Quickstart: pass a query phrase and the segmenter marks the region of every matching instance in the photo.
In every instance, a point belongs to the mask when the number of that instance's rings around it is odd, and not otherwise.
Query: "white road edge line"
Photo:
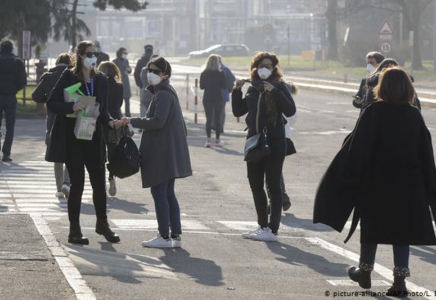
[[[325,249],[335,253],[355,262],[359,262],[359,255],[340,247],[330,243],[320,238],[316,237],[307,237],[306,240]],[[409,281],[406,281],[408,290],[414,293],[418,293],[427,299],[436,300],[434,293]],[[393,279],[392,270],[389,269],[379,264],[375,263],[374,267],[374,271],[378,273],[383,277],[391,281],[392,283]]]
[[[44,239],[48,248],[54,257],[60,269],[64,275],[67,281],[71,287],[74,291],[77,299],[80,300],[97,300],[96,296],[88,286],[82,276],[78,270],[74,265],[72,261],[60,243],[59,243],[49,227],[47,222],[44,217],[40,214],[30,214],[30,216],[34,222],[38,231]]]

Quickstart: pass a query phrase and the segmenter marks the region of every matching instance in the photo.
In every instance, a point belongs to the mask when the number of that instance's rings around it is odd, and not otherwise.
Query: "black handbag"
[[[140,167],[141,158],[140,153],[135,143],[131,137],[127,136],[126,132],[124,130],[122,136],[120,139],[118,144],[113,153],[109,159],[109,163],[107,164],[108,170],[112,173],[117,177],[121,178],[125,178],[131,176],[135,174],[139,171]]]
[[[266,127],[259,133],[259,119],[260,109],[261,93],[258,99],[256,119],[256,131],[257,133],[246,140],[244,148],[244,160],[248,162],[257,162],[269,155],[270,155],[271,151],[268,144],[267,139],[267,131]]]
[[[294,154],[297,152],[295,148],[294,144],[292,140],[288,138],[286,138],[287,148],[286,156]]]

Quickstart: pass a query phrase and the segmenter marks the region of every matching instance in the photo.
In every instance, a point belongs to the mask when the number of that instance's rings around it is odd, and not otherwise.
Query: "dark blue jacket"
[[[25,87],[27,81],[24,63],[12,53],[0,53],[0,95],[14,95]]]

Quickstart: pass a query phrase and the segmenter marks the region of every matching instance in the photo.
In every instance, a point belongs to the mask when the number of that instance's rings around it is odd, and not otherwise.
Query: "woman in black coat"
[[[314,222],[326,224],[341,232],[353,208],[354,214],[351,231],[346,241],[350,238],[360,219],[361,235],[361,254],[359,266],[350,268],[348,273],[351,279],[358,282],[360,286],[367,289],[371,287],[371,272],[374,266],[377,244],[392,244],[394,255],[394,284],[388,291],[389,296],[406,295],[405,277],[410,276],[409,265],[409,245],[436,245],[436,238],[432,223],[430,206],[436,204],[436,171],[430,134],[418,109],[412,106],[415,93],[409,75],[398,67],[385,69],[381,75],[379,84],[375,89],[375,96],[380,100],[368,106],[358,121],[354,130],[346,139],[342,148],[329,167],[320,184],[316,195],[314,213]]]
[[[98,66],[98,70],[107,75],[108,79],[108,112],[111,117],[120,121],[121,117],[121,108],[123,101],[123,85],[122,85],[120,72],[118,68],[114,63],[109,61],[105,61]],[[116,148],[118,140],[110,140],[109,135],[109,128],[104,127],[105,139],[108,152],[109,159],[114,152]],[[110,196],[115,196],[117,191],[116,186],[115,178],[113,173],[109,171],[109,189],[108,191]]]
[[[70,224],[70,230],[68,242],[78,244],[89,244],[89,240],[82,235],[79,219],[85,178],[84,173],[85,165],[88,172],[93,191],[93,200],[97,217],[96,232],[104,236],[110,242],[120,242],[119,237],[109,227],[106,210],[105,171],[105,165],[106,156],[105,145],[101,127],[114,127],[116,123],[107,112],[108,81],[105,75],[95,70],[98,53],[94,44],[89,41],[83,41],[77,45],[73,69],[66,69],[59,79],[47,103],[48,109],[57,115],[50,136],[50,142],[47,148],[46,160],[52,162],[65,162],[69,172],[71,185],[68,203],[68,213]],[[80,89],[83,94],[96,97],[96,101],[99,105],[100,110],[92,140],[85,140],[77,139],[74,133],[76,118],[67,117],[67,115],[75,113],[85,108],[81,102],[65,102],[64,95],[64,89],[80,82],[82,85]]]
[[[220,128],[222,127],[221,116],[225,105],[221,91],[227,87],[226,80],[220,61],[220,57],[217,55],[211,54],[208,59],[204,70],[200,76],[200,89],[204,90],[203,103],[206,116],[206,128],[207,140],[205,146],[207,148],[211,147],[212,118],[214,120],[215,128],[217,129],[215,132],[216,136],[215,145],[217,147],[222,147],[223,143],[220,139],[221,132]]]
[[[279,68],[279,62],[276,55],[266,52],[260,52],[253,59],[251,66],[251,84],[244,98],[241,89],[247,80],[238,80],[232,94],[232,109],[235,117],[240,117],[248,113],[246,120],[248,130],[247,139],[261,131],[266,132],[267,139],[271,153],[259,161],[253,162],[247,162],[247,173],[255,204],[258,220],[259,228],[242,235],[245,238],[263,241],[278,241],[277,233],[279,228],[282,208],[282,191],[280,181],[284,161],[287,151],[287,147],[283,114],[287,117],[293,116],[296,112],[295,104],[287,85],[282,79],[282,74]],[[271,203],[271,213],[270,220],[268,220],[268,202],[264,187],[264,180],[265,176]],[[258,127],[256,121],[258,117]]]

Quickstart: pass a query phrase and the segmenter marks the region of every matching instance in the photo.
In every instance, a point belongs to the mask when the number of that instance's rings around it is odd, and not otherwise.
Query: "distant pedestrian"
[[[381,73],[388,68],[393,67],[399,66],[398,62],[391,58],[386,58],[381,62],[371,75],[367,78],[366,83],[366,90],[367,92],[364,98],[362,105],[361,113],[369,104],[373,103],[376,99],[374,92],[374,88],[378,85],[379,78]],[[413,104],[415,106],[421,111],[420,101],[415,93]],[[410,74],[409,76],[413,84],[414,80]]]
[[[102,127],[110,127],[114,128],[118,121],[113,120],[108,113],[108,81],[106,75],[95,70],[98,52],[92,41],[82,41],[77,46],[72,69],[67,69],[62,73],[46,105],[56,116],[50,136],[50,145],[47,149],[46,160],[52,162],[65,162],[70,175],[71,186],[68,201],[68,215],[70,223],[70,230],[68,238],[68,243],[79,244],[89,244],[89,240],[82,234],[80,224],[80,212],[85,180],[85,166],[88,173],[93,192],[93,201],[97,219],[95,232],[104,236],[108,242],[115,243],[120,241],[120,237],[110,229],[107,217],[107,202],[105,186],[105,170],[106,152],[104,140],[102,133]],[[84,109],[82,103],[66,102],[64,98],[64,89],[81,82],[80,92],[91,97],[96,97],[96,101],[99,105],[100,114],[97,120],[95,131],[91,140],[77,139],[74,132],[76,119],[66,116]]]
[[[130,117],[131,115],[130,110],[130,106],[131,90],[130,85],[129,74],[131,74],[132,70],[127,59],[128,55],[126,48],[120,48],[116,53],[117,58],[112,61],[117,65],[117,66],[120,71],[123,87],[123,95],[125,110],[125,116]]]
[[[364,102],[367,92],[367,81],[368,77],[372,75],[372,74],[376,69],[379,65],[385,58],[380,52],[369,52],[366,56],[366,62],[367,64],[366,69],[368,73],[368,76],[364,77],[361,81],[358,92],[356,94],[353,98],[353,105],[357,108],[361,108],[361,112],[362,110],[363,102]]]
[[[46,103],[50,96],[55,85],[63,72],[72,65],[71,55],[67,53],[60,54],[56,61],[56,66],[41,76],[40,81],[32,94],[32,99],[39,103]],[[58,162],[54,162],[54,171],[57,190],[56,197],[61,198],[68,198],[70,190],[70,179],[67,167],[64,167],[64,163]],[[56,114],[47,109],[46,126],[46,136],[45,142],[48,147],[50,141],[49,137],[55,120]]]
[[[159,233],[156,238],[142,242],[143,247],[160,248],[168,248],[181,247],[182,243],[181,236],[182,232],[179,205],[174,191],[175,179],[187,177],[192,175],[189,151],[186,137],[187,133],[182,112],[176,91],[170,83],[171,71],[171,66],[162,56],[148,62],[148,88],[154,95],[146,116],[142,118],[122,118],[123,125],[131,124],[132,126],[143,130],[140,147],[142,159],[141,166],[142,184],[143,188],[150,188],[154,200],[158,224]]]
[[[141,97],[140,102],[140,116],[145,118],[147,110],[152,100],[153,96],[153,94],[147,89],[148,85],[149,85],[147,76],[148,72],[148,69],[146,65],[145,67],[143,67],[140,74],[140,78],[142,83],[141,94],[140,92]],[[159,57],[158,55],[154,54],[150,58],[153,59]]]
[[[8,162],[12,161],[11,154],[11,150],[13,141],[17,107],[17,102],[16,93],[26,87],[27,79],[24,63],[13,54],[13,45],[11,41],[8,40],[1,42],[0,47],[0,147],[1,145],[1,128],[3,111],[5,116],[6,130],[6,134],[2,150],[3,156],[1,161]]]
[[[254,161],[247,162],[248,179],[253,196],[257,215],[259,228],[244,234],[244,238],[262,241],[278,241],[278,231],[280,223],[282,208],[282,190],[280,182],[284,160],[287,153],[287,145],[285,133],[285,123],[283,115],[287,117],[293,116],[296,112],[295,104],[289,89],[283,78],[279,65],[279,61],[276,55],[266,52],[260,52],[254,56],[251,66],[251,84],[244,98],[241,89],[247,80],[238,80],[232,94],[232,109],[235,117],[241,117],[247,113],[246,122],[248,129],[247,139],[262,131],[266,134],[266,137],[271,153],[259,161]],[[268,218],[268,201],[264,187],[266,178],[268,190],[271,196],[271,216]]]
[[[99,41],[94,41],[94,43],[96,47],[98,52],[100,53],[97,58],[97,65],[98,67],[101,63],[102,62],[106,61],[110,61],[110,58],[108,54],[102,51],[102,49]]]
[[[208,58],[203,71],[200,76],[200,89],[204,90],[203,100],[203,104],[206,116],[206,129],[207,139],[205,147],[210,148],[211,144],[212,118],[216,128],[215,134],[216,138],[215,143],[215,147],[222,147],[224,144],[220,138],[222,125],[221,126],[222,112],[224,108],[223,93],[223,89],[227,88],[226,79],[223,70],[219,61],[219,56],[212,54]]]
[[[377,100],[368,106],[359,119],[351,135],[347,137],[341,149],[334,159],[320,183],[315,200],[314,223],[325,223],[341,233],[353,209],[354,214],[350,232],[346,240],[350,238],[360,220],[360,234],[361,249],[359,265],[348,270],[349,277],[363,288],[367,289],[371,288],[371,273],[374,267],[377,244],[393,244],[394,267],[393,271],[394,282],[387,292],[387,296],[407,297],[405,278],[410,276],[409,265],[410,245],[436,245],[436,239],[433,227],[430,206],[436,204],[436,171],[431,136],[418,109],[412,106],[415,94],[409,75],[399,67],[391,67],[381,73],[379,82],[374,91]],[[436,216],[436,211],[433,211],[433,220]]]
[[[145,89],[144,84],[142,80],[141,79],[141,72],[143,68],[147,67],[148,63],[150,60],[153,54],[153,46],[148,44],[144,46],[144,53],[141,58],[137,61],[134,72],[134,76],[136,85],[142,90],[144,87]]]
[[[231,71],[222,61],[222,57],[218,55],[219,59],[219,62],[221,66],[223,73],[225,77],[226,85],[226,87],[222,89],[222,95],[224,103],[223,106],[221,117],[221,134],[225,133],[224,132],[224,128],[226,116],[226,105],[230,100],[230,93],[232,92],[235,82],[236,79],[234,75]],[[214,123],[212,119],[212,130],[216,130]]]
[[[105,74],[108,78],[108,112],[110,116],[114,119],[120,120],[122,116],[121,113],[121,108],[123,101],[123,87],[121,79],[121,75],[119,70],[117,66],[112,62],[107,61],[102,63],[98,66],[98,70]],[[108,153],[108,158],[110,158],[114,152],[116,148],[118,141],[115,139],[110,141],[109,132],[110,130],[114,130],[107,127],[103,127],[105,135],[105,139]],[[113,173],[109,171],[109,189],[108,191],[110,196],[115,196],[117,192],[116,183],[115,178]]]

